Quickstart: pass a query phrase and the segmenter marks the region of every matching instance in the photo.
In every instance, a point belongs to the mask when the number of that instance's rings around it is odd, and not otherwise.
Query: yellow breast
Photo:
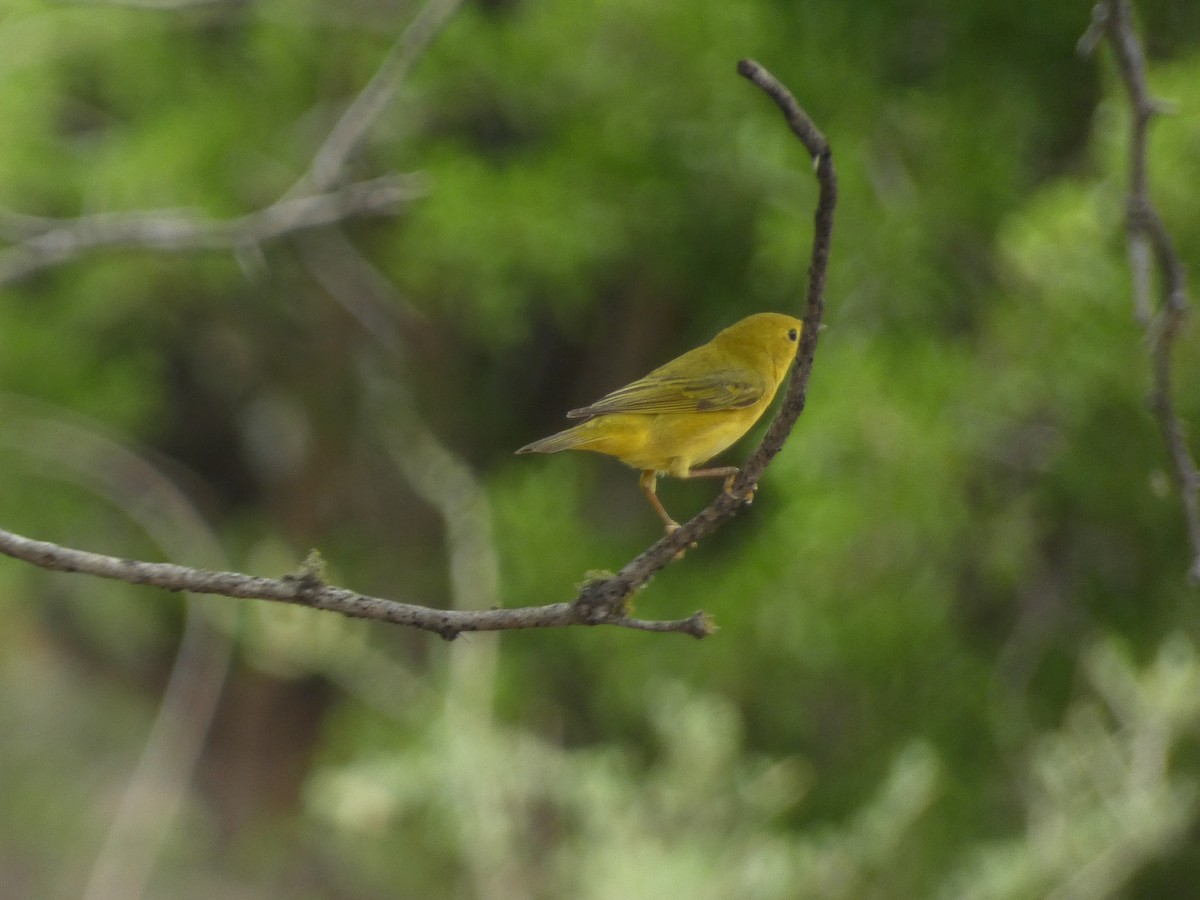
[[[702,464],[730,446],[746,433],[761,414],[770,399],[743,409],[708,412],[691,412],[644,414],[602,414],[578,427],[588,432],[588,439],[579,443],[577,449],[585,449],[613,456],[635,469],[659,471],[681,478],[692,466]]]

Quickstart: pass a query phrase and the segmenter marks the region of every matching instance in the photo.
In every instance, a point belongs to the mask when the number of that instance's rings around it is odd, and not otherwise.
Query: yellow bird
[[[679,478],[724,477],[727,492],[739,470],[732,466],[696,468],[731,445],[748,431],[767,408],[795,357],[803,322],[781,313],[760,313],[748,317],[721,331],[711,341],[657,368],[644,377],[609,394],[593,404],[567,412],[568,418],[586,418],[582,423],[522,447],[516,453],[552,453],[568,449],[587,450],[611,456],[640,471],[640,486],[670,534],[680,526],[667,513],[656,494],[656,479],[661,473]]]

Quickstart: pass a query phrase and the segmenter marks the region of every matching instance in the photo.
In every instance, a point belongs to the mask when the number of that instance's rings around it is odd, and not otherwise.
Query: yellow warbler
[[[680,526],[667,513],[654,491],[659,473],[679,478],[725,477],[727,491],[739,470],[735,467],[694,468],[729,447],[753,425],[770,403],[795,356],[803,322],[777,313],[761,313],[750,316],[723,330],[709,341],[590,405],[567,412],[568,418],[587,418],[582,423],[520,448],[516,453],[550,453],[571,449],[592,451],[615,457],[641,472],[640,486],[670,534]]]

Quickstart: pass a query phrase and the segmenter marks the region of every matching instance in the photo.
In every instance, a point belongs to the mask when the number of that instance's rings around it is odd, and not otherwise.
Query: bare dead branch
[[[341,179],[347,163],[379,116],[393,100],[413,65],[427,49],[461,5],[462,0],[428,0],[396,41],[375,74],[342,115],[314,156],[310,169],[293,190],[318,191],[327,189]]]
[[[1147,140],[1150,123],[1164,106],[1151,96],[1147,82],[1145,56],[1133,20],[1130,0],[1104,0],[1094,8],[1091,24],[1078,45],[1081,52],[1092,52],[1103,36],[1109,40],[1131,107],[1129,178],[1126,217],[1135,315],[1144,330],[1153,374],[1150,404],[1158,422],[1168,452],[1172,477],[1180,494],[1192,557],[1189,575],[1192,580],[1200,583],[1200,474],[1174,404],[1172,380],[1172,351],[1188,309],[1186,274],[1171,237],[1151,199],[1148,185]],[[1151,257],[1156,265],[1162,300],[1156,305],[1152,296]]]
[[[347,108],[313,156],[309,169],[279,200],[258,211],[234,219],[218,220],[187,210],[152,210],[91,215],[72,219],[47,219],[0,209],[0,235],[13,244],[0,252],[0,285],[11,284],[47,268],[68,262],[89,251],[104,248],[129,247],[169,252],[200,250],[243,250],[292,233],[356,217],[387,214],[428,192],[427,180],[418,174],[385,176],[335,187],[344,178],[346,165],[380,115],[393,100],[411,69],[461,5],[462,0],[428,0],[401,34],[372,78]],[[121,0],[128,3],[166,10],[215,0]]]
[[[573,625],[610,625],[653,632],[677,632],[704,638],[713,628],[705,617],[699,614],[677,621],[648,621],[625,616],[624,607],[563,603],[534,607],[480,610],[442,610],[370,596],[325,584],[316,572],[306,570],[276,579],[231,572],[204,570],[174,564],[140,561],[93,553],[33,539],[0,529],[0,552],[48,570],[85,574],[129,583],[149,585],[169,590],[283,602],[426,630],[451,640],[463,632],[559,627]]]
[[[181,210],[151,210],[122,213],[105,213],[60,220],[8,213],[2,217],[4,231],[24,234],[23,239],[0,252],[0,285],[11,284],[47,268],[67,262],[89,251],[122,247],[165,251],[212,250],[253,247],[297,232],[356,217],[384,215],[429,192],[428,179],[418,174],[390,174],[371,180],[353,183],[329,192],[286,198],[246,216],[223,220]]]

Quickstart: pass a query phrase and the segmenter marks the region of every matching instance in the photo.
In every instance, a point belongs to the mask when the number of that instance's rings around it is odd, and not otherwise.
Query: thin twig
[[[415,331],[428,326],[426,317],[413,306],[387,277],[356,248],[339,228],[331,227],[298,234],[294,238],[304,263],[331,299],[356,321],[364,334],[398,366],[407,361],[406,340]]]
[[[815,216],[803,333],[797,361],[782,408],[758,448],[744,467],[734,487],[735,494],[752,489],[764,469],[779,451],[805,406],[807,389],[820,332],[824,308],[824,291],[832,238],[833,220],[837,197],[837,182],[830,148],[826,139],[785,86],[754,60],[742,60],[738,67],[739,73],[765,91],[783,112],[790,128],[801,141],[813,159],[819,190]]]
[[[26,234],[22,241],[0,251],[0,286],[14,282],[97,249],[123,247],[165,251],[206,250],[253,247],[292,233],[351,218],[387,214],[428,192],[428,180],[419,174],[390,174],[375,179],[349,184],[337,190],[285,199],[245,216],[224,220],[180,210],[150,210],[125,213],[105,213],[60,220],[12,214],[4,215],[4,226],[10,233],[20,230]]]
[[[343,113],[314,156],[310,169],[290,192],[301,191],[306,192],[326,190],[341,178],[348,162],[380,115],[391,103],[413,65],[430,45],[461,5],[462,0],[428,0],[399,37],[372,78]]]
[[[1081,52],[1090,52],[1104,35],[1111,46],[1132,110],[1127,211],[1127,230],[1133,285],[1135,315],[1145,331],[1153,378],[1150,400],[1170,457],[1172,477],[1179,491],[1193,559],[1189,574],[1192,580],[1200,583],[1200,474],[1174,404],[1172,381],[1172,350],[1188,309],[1186,274],[1172,240],[1150,196],[1147,169],[1147,141],[1149,125],[1164,106],[1151,96],[1147,82],[1145,57],[1134,23],[1130,0],[1104,0],[1094,8],[1092,22],[1079,44]],[[1150,257],[1155,261],[1163,299],[1157,308],[1151,296]]]

